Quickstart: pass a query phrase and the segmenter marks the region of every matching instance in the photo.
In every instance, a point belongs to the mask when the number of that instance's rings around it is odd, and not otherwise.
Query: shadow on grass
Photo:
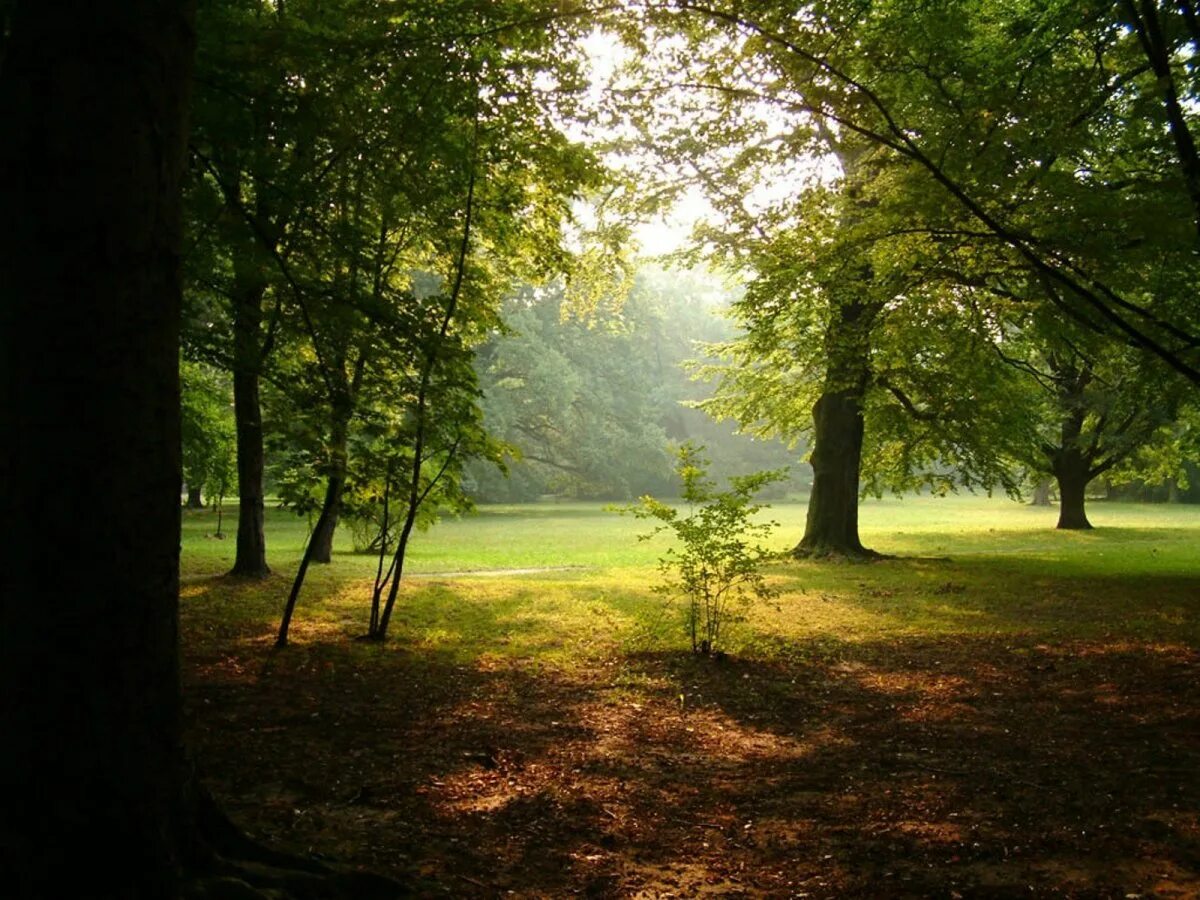
[[[692,896],[703,892],[764,896],[1027,896],[1033,892],[1099,896],[1200,890],[1200,689],[1197,652],[1177,644],[1090,640],[1045,644],[1042,636],[984,635],[851,642],[835,639],[780,641],[772,660],[728,659],[720,663],[665,651],[590,656],[573,666],[545,666],[538,657],[463,656],[465,636],[508,631],[529,598],[519,595],[462,610],[463,636],[430,645],[415,622],[382,647],[351,643],[342,629],[271,656],[262,626],[242,617],[219,636],[185,642],[189,732],[217,794],[251,831],[303,852],[313,850],[405,877],[423,896]],[[189,638],[203,631],[219,602],[209,596],[189,613]],[[974,602],[964,590],[945,595],[960,607]]]

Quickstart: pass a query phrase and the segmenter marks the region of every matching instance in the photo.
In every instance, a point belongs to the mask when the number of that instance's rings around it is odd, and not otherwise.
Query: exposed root
[[[182,895],[190,900],[392,900],[411,895],[401,882],[376,874],[340,869],[312,859],[279,851],[255,841],[238,828],[217,805],[207,790],[198,785],[194,788],[196,825],[203,850],[202,861],[185,881]]]
[[[864,547],[849,547],[826,543],[807,545],[802,543],[793,548],[789,555],[794,559],[803,560],[858,562],[870,562],[893,558],[892,557]]]

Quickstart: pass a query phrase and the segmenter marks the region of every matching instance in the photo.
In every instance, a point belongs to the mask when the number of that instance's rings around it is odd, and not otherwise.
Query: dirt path
[[[427,579],[440,578],[463,577],[513,577],[546,573],[565,572],[569,571],[578,572],[589,571],[591,567],[576,565],[562,565],[519,568],[500,568],[429,572],[417,572],[409,573],[406,577]]]

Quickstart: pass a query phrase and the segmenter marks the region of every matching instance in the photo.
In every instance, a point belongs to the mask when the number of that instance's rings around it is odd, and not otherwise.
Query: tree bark
[[[194,34],[190,4],[181,0],[56,4],[29,1],[10,5],[10,29],[0,75],[0,384],[0,514],[13,526],[0,546],[0,717],[5,735],[0,744],[0,868],[6,897],[77,896],[81,877],[89,897],[172,897],[191,842],[187,771],[181,749],[177,611],[181,473],[178,362],[181,287],[179,186],[184,162],[186,97]]]
[[[328,484],[320,515],[312,536],[306,545],[286,603],[275,645],[280,648],[287,646],[291,621],[310,565],[313,561],[316,548],[313,538],[322,531],[333,504],[331,494],[332,484]]]
[[[199,485],[193,485],[189,484],[187,487],[187,494],[186,507],[189,509],[204,509],[202,497],[201,488]]]
[[[347,449],[349,425],[349,410],[335,413],[332,425],[330,439],[330,461],[327,476],[327,487],[321,515],[310,539],[313,546],[312,561],[327,564],[331,562],[333,541],[340,517],[347,473]]]
[[[262,361],[260,328],[265,287],[261,280],[242,275],[238,280],[243,283],[235,290],[234,313],[234,408],[237,452],[239,507],[235,562],[230,575],[262,579],[271,573],[266,560],[263,485],[264,459],[259,382],[259,371]]]
[[[311,539],[314,547],[312,561],[323,564],[331,564],[333,541],[339,521],[345,482],[344,470],[340,475],[330,474],[327,480],[326,501],[329,505],[328,513],[319,518]]]
[[[862,544],[858,532],[858,492],[864,427],[860,393],[853,390],[824,393],[814,407],[814,444],[810,459],[814,475],[813,486],[808,505],[805,534],[792,553],[799,557],[819,557],[835,555],[862,556],[871,554]]]
[[[1182,502],[1181,492],[1179,488],[1178,480],[1174,477],[1168,477],[1165,482],[1166,492],[1166,502],[1170,504],[1178,504]]]
[[[1059,486],[1060,506],[1059,519],[1056,528],[1061,529],[1089,529],[1093,527],[1086,516],[1085,501],[1086,488],[1092,477],[1087,462],[1077,450],[1069,449],[1060,454],[1055,463],[1055,477]]]
[[[878,555],[862,545],[858,531],[859,485],[864,431],[863,400],[869,380],[870,333],[880,306],[854,300],[840,304],[827,330],[825,341],[828,357],[824,390],[813,409],[814,433],[810,460],[814,475],[803,538],[791,553],[798,558],[838,556],[869,557]],[[863,281],[869,280],[869,273],[863,273]],[[855,286],[838,286],[841,291]]]

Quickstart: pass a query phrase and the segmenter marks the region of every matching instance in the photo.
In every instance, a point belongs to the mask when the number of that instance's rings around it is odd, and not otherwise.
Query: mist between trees
[[[689,442],[705,445],[716,478],[788,466],[791,478],[774,486],[772,497],[807,494],[811,479],[803,445],[742,433],[732,420],[718,421],[697,406],[713,397],[714,383],[696,372],[698,367],[715,362],[715,346],[734,337],[730,303],[738,291],[708,273],[642,267],[624,297],[610,297],[596,309],[577,308],[560,283],[519,289],[502,302],[499,325],[473,350],[482,424],[497,442],[489,448],[492,458],[469,459],[462,472],[462,502],[530,502],[552,499],[628,500],[644,494],[671,498],[679,494],[672,447]],[[265,493],[311,519],[320,511],[324,482],[320,473],[329,451],[319,404],[291,401],[282,390],[267,388],[263,422],[266,436]],[[185,472],[191,504],[200,490],[217,502],[222,453],[232,454],[232,384],[212,366],[186,362]],[[369,549],[377,537],[368,496],[382,494],[382,487],[351,473],[343,518],[361,549]],[[356,474],[365,462],[354,455],[363,441],[351,438],[346,471]]]

